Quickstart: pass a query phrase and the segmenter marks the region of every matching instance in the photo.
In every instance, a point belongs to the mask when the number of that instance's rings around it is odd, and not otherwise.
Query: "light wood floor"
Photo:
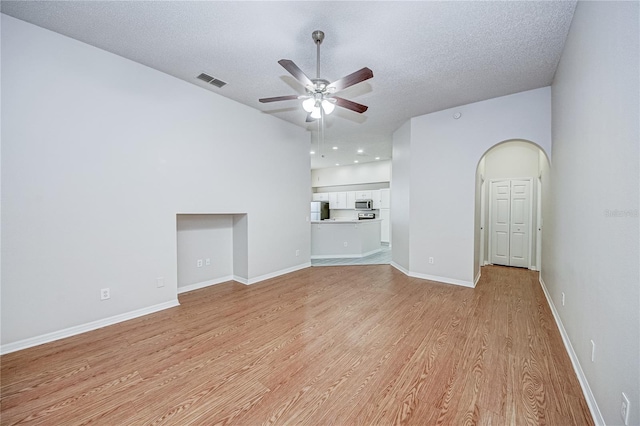
[[[250,286],[230,282],[181,295],[181,306],[60,341],[6,355],[1,358],[1,424],[68,425],[90,423],[112,425],[147,424],[235,424],[372,425],[405,424],[588,425],[593,423],[535,272],[507,267],[485,267],[476,290],[409,278],[387,265],[310,268]]]

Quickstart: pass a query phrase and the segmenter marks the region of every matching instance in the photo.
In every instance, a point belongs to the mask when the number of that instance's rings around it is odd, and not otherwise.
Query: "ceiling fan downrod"
[[[312,33],[312,38],[317,47],[317,77],[318,81],[321,77],[320,76],[320,46],[323,41],[324,37],[325,36],[323,31],[317,30]]]

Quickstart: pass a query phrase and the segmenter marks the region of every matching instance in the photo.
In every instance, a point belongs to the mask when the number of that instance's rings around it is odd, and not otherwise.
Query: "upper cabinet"
[[[330,201],[329,198],[329,193],[313,193],[312,196],[312,200],[315,201]]]
[[[381,207],[380,190],[372,190],[371,193],[372,197],[371,198],[373,201],[373,209],[380,209]]]
[[[348,208],[347,205],[347,192],[330,192],[329,195],[329,209],[344,209]]]
[[[390,208],[390,189],[383,189],[379,190],[380,194],[379,196],[380,202],[380,208],[382,209],[386,209]]]
[[[365,200],[372,199],[372,191],[356,191],[356,200]]]
[[[346,208],[349,209],[355,209],[356,193],[355,191],[348,191],[346,194]]]

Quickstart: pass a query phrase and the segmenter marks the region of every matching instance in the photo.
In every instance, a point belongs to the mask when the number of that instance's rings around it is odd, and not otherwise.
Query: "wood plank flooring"
[[[478,287],[472,289],[409,278],[388,265],[309,268],[250,286],[230,282],[181,295],[179,307],[41,346],[1,356],[1,424],[77,425],[82,424],[129,425],[214,425],[219,424],[252,425],[300,424],[305,425],[474,425],[592,425],[592,419],[535,272],[496,266],[484,267]]]

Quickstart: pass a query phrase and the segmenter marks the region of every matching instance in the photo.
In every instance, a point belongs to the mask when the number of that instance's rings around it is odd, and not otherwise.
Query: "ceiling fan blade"
[[[286,59],[281,59],[278,63],[288,71],[292,75],[299,81],[304,84],[305,87],[309,86],[313,86],[313,83],[306,75],[293,61]]]
[[[288,95],[286,96],[280,96],[276,97],[264,98],[259,99],[259,102],[264,103],[274,102],[278,101],[291,100],[297,99],[300,97],[297,95]]]
[[[365,67],[328,85],[327,90],[339,91],[373,77],[373,73],[371,69]]]
[[[364,105],[342,98],[333,96],[332,99],[334,99],[336,104],[337,105],[344,108],[360,113],[367,111],[368,107]]]

